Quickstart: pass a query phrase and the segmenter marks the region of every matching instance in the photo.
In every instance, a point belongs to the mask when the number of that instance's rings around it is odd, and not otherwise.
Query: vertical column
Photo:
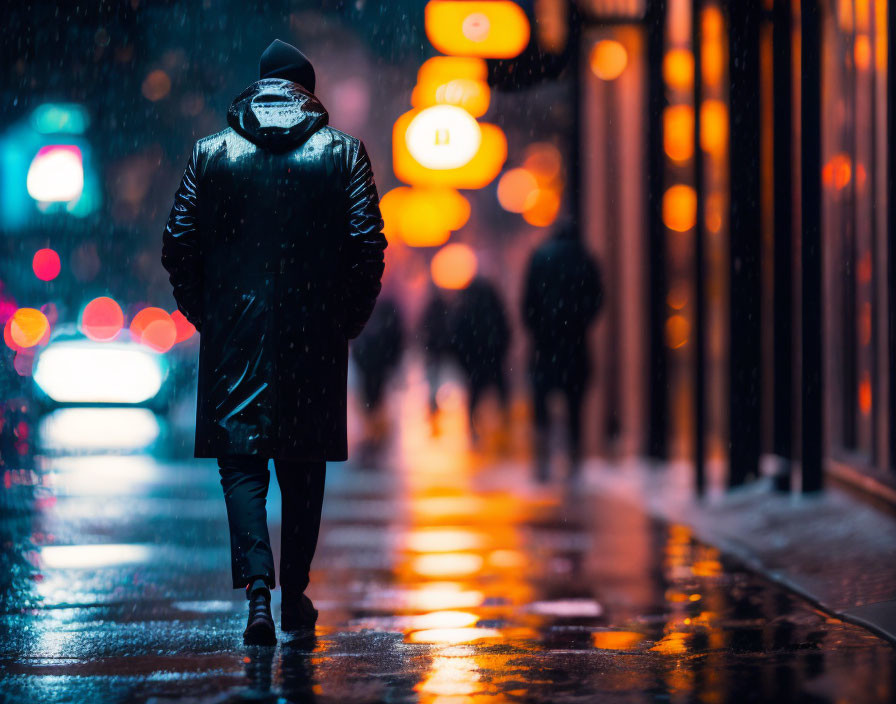
[[[772,438],[773,451],[782,465],[776,473],[776,488],[783,491],[790,490],[793,446],[793,346],[792,342],[793,326],[793,221],[791,204],[793,197],[792,139],[793,129],[792,119],[792,0],[774,0],[773,13],[773,209],[774,216],[773,277],[774,300],[773,313],[773,416]]]
[[[896,204],[896,143],[896,55],[894,55],[893,44],[896,37],[896,0],[887,0],[887,41],[889,49],[887,53],[887,196],[887,243],[886,274],[888,282],[887,291],[887,341],[889,365],[888,384],[888,413],[887,426],[889,430],[888,458],[890,471],[896,470],[896,369],[893,364],[896,359]]]
[[[693,92],[694,116],[694,186],[696,197],[696,215],[694,237],[694,276],[695,280],[694,295],[694,408],[695,412],[694,435],[694,477],[696,493],[701,496],[705,491],[705,446],[706,426],[705,417],[706,391],[705,384],[706,362],[704,255],[706,234],[705,213],[704,161],[701,136],[702,76],[702,0],[692,0],[691,23],[694,60],[694,88]]]
[[[820,9],[818,0],[802,0],[801,9],[801,194],[802,206],[801,251],[801,415],[802,421],[801,438],[802,492],[819,491],[823,485],[822,461],[823,445],[822,309],[821,192],[821,94]]]
[[[647,232],[648,250],[647,273],[649,285],[648,308],[648,400],[647,454],[652,458],[665,459],[667,455],[668,382],[665,337],[666,304],[665,231],[662,219],[662,201],[664,185],[664,155],[662,118],[664,105],[664,89],[662,73],[666,6],[665,0],[655,0],[648,4],[646,23],[647,32],[648,102],[647,166],[648,176],[648,215]]]
[[[572,142],[567,150],[569,186],[567,192],[571,214],[580,239],[584,239],[583,230],[583,214],[581,189],[583,180],[580,154],[584,139],[582,132],[582,94],[583,88],[581,72],[581,57],[582,17],[575,4],[571,2],[569,14],[569,68],[571,95],[571,128]]]
[[[738,486],[757,474],[760,450],[759,398],[761,349],[760,344],[760,150],[759,31],[760,9],[758,0],[734,0],[729,3],[730,61],[730,182],[731,186],[730,259],[730,385],[729,486]]]

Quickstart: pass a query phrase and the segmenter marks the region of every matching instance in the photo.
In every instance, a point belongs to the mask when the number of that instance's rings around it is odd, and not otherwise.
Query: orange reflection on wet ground
[[[212,465],[190,469],[144,457],[147,467],[120,483],[73,481],[100,459],[51,458],[29,483],[8,487],[16,495],[43,492],[24,546],[40,536],[41,580],[15,583],[18,603],[41,603],[40,607],[0,615],[7,637],[0,664],[10,675],[0,686],[0,699],[12,701],[291,701],[333,703],[493,704],[499,702],[726,702],[749,697],[756,701],[892,701],[896,657],[888,643],[855,626],[826,617],[809,604],[734,565],[713,548],[696,542],[688,527],[654,521],[635,506],[602,495],[587,473],[578,484],[534,484],[528,464],[470,451],[465,414],[456,388],[445,393],[436,435],[424,411],[428,398],[413,378],[408,391],[396,399],[402,424],[377,469],[351,464],[330,466],[322,529],[309,592],[321,614],[316,631],[281,639],[276,649],[241,646],[245,604],[240,593],[230,600],[226,523],[216,474]],[[275,525],[279,500],[269,500]],[[278,618],[280,590],[276,590],[273,610]],[[136,460],[118,457],[118,470]]]
[[[784,683],[776,680],[778,668],[800,667],[806,648],[824,648],[824,628],[833,628],[832,643],[845,637],[861,649],[877,639],[844,624],[824,625],[816,611],[746,573],[726,565],[716,549],[696,543],[687,526],[658,524],[630,506],[614,505],[582,485],[537,487],[529,480],[527,467],[471,452],[462,405],[450,403],[441,408],[437,434],[421,409],[425,400],[412,386],[404,398],[394,457],[384,465],[397,467],[397,475],[377,474],[375,493],[391,494],[389,515],[380,517],[391,546],[375,569],[349,568],[350,577],[367,591],[361,602],[321,612],[327,631],[380,639],[414,666],[414,685],[404,699],[394,691],[395,700],[442,704],[515,701],[562,702],[593,695],[607,701],[636,701],[666,698],[676,701],[726,702],[762,674],[766,695],[777,695]],[[336,665],[339,650],[336,639],[320,652],[321,671]],[[326,571],[315,574],[314,596],[331,597]],[[798,678],[785,684],[796,694],[805,683]],[[782,644],[767,653],[769,642]]]

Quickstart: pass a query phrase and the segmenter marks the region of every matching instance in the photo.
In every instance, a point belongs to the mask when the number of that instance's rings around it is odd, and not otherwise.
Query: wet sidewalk
[[[36,469],[6,470],[2,519],[4,590],[0,638],[0,700],[14,702],[220,702],[236,701],[477,703],[481,702],[892,701],[896,679],[896,650],[863,628],[826,616],[808,602],[728,561],[715,549],[698,542],[683,523],[658,519],[591,480],[577,486],[556,482],[544,490],[531,483],[524,464],[494,463],[467,453],[449,425],[436,440],[414,431],[401,438],[395,459],[379,470],[350,465],[330,465],[323,526],[310,592],[322,614],[316,633],[268,648],[242,646],[245,599],[228,588],[228,533],[215,466],[205,461],[171,462],[140,454],[44,458]],[[279,494],[273,486],[269,502],[274,535],[278,532]]]
[[[825,491],[815,494],[774,492],[770,476],[734,490],[724,490],[724,466],[712,467],[710,490],[702,499],[694,494],[692,468],[687,462],[658,465],[632,460],[618,465],[595,459],[587,463],[588,490],[636,506],[658,520],[688,525],[699,539],[720,548],[727,555],[737,557],[740,562],[846,620],[866,626],[896,644],[896,511],[882,503],[876,503],[830,480]]]

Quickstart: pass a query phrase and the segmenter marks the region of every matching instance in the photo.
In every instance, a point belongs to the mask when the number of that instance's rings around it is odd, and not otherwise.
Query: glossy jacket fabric
[[[235,99],[227,114],[230,128],[196,142],[163,236],[162,264],[168,270],[178,308],[201,331],[195,455],[202,458],[244,453],[293,460],[346,460],[346,380],[349,339],[361,333],[379,294],[385,245],[377,193],[368,156],[361,141],[328,126],[328,115],[318,100],[297,84],[281,79],[264,79],[253,84]]]

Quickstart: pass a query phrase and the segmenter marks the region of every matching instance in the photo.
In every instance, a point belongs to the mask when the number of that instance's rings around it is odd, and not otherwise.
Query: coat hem
[[[254,452],[237,453],[231,452],[212,453],[205,451],[200,452],[196,451],[192,456],[197,459],[216,459],[231,455],[265,456],[269,459],[302,462],[344,462],[348,460],[347,453],[302,454],[298,455],[292,454],[273,454]]]

